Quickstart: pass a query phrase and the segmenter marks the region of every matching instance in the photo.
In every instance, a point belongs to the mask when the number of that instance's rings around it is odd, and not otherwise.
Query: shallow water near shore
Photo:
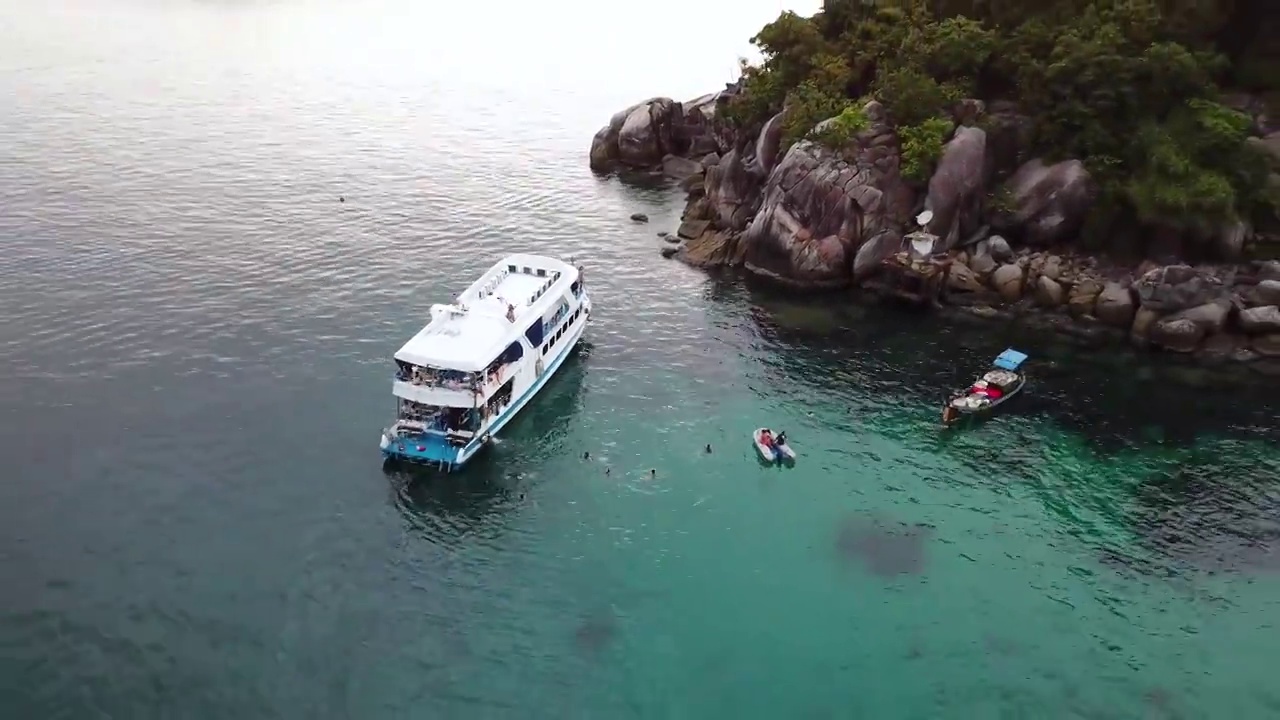
[[[614,111],[649,94],[714,89],[717,75],[689,78],[690,58],[626,73],[628,86],[585,92],[594,49],[510,39],[511,55],[473,66],[445,56],[464,40],[435,37],[421,11],[391,1],[356,10],[323,2],[157,5],[122,1],[0,8],[0,202],[0,366],[0,458],[0,705],[13,717],[683,718],[1270,717],[1280,711],[1271,669],[1280,653],[1280,469],[1273,394],[1264,384],[1209,389],[1168,384],[1158,363],[1123,354],[1090,356],[1017,331],[838,302],[802,302],[730,276],[710,276],[659,257],[657,231],[675,229],[680,193],[592,177],[585,166],[590,136]],[[586,265],[598,312],[582,349],[491,450],[465,471],[447,476],[381,463],[376,437],[392,411],[390,354],[425,321],[428,306],[459,291],[503,252],[565,254]],[[1035,357],[1032,385],[1003,415],[960,433],[938,430],[939,400],[1011,343]],[[761,423],[787,430],[801,457],[793,468],[761,466],[748,436]],[[777,9],[764,3],[745,12],[743,39]]]

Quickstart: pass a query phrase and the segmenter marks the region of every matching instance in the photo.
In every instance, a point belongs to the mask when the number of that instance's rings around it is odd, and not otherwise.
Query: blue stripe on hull
[[[449,445],[443,436],[432,436],[405,438],[399,442],[394,442],[382,449],[383,455],[412,462],[442,465],[455,469],[464,465],[485,445],[478,437],[460,449]],[[509,407],[498,416],[484,432],[494,437],[533,398],[558,371],[570,354],[579,346],[587,324],[585,319],[580,326],[576,337],[551,362],[540,377]],[[421,452],[416,448],[423,446]]]

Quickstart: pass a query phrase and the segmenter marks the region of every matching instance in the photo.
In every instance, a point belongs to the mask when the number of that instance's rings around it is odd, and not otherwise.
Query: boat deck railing
[[[510,377],[510,373],[513,363],[504,363],[484,373],[482,378],[478,372],[465,379],[450,379],[406,373],[398,371],[393,374],[393,380],[408,383],[416,387],[451,390],[466,392],[482,392],[487,395],[491,391],[497,389]]]

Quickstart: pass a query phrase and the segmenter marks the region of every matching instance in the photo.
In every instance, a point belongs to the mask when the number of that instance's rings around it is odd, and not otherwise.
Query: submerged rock
[[[573,634],[575,644],[580,651],[594,654],[602,652],[612,644],[616,637],[618,631],[616,614],[611,610],[595,612],[580,620]]]
[[[888,522],[877,518],[850,517],[844,520],[838,529],[836,539],[836,550],[844,560],[862,562],[871,573],[880,577],[889,578],[904,574],[918,575],[924,571],[927,543],[933,533],[927,526]]]

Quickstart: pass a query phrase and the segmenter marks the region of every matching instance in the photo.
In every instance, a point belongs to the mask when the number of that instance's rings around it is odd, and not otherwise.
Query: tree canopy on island
[[[1254,118],[1223,104],[1223,87],[1244,90],[1273,100],[1280,95],[1280,32],[1280,3],[1252,0],[827,0],[812,19],[785,12],[752,39],[765,58],[759,66],[744,66],[742,87],[725,112],[731,124],[753,128],[785,108],[782,124],[784,146],[806,137],[835,146],[866,125],[860,109],[870,97],[882,102],[899,131],[904,175],[926,182],[952,126],[951,110],[961,98],[1013,101],[1031,121],[1031,153],[1050,159],[1081,158],[1099,184],[1099,217],[1129,216],[1141,222],[1200,229],[1275,212],[1266,159],[1246,142]],[[815,124],[835,117],[815,134]]]

